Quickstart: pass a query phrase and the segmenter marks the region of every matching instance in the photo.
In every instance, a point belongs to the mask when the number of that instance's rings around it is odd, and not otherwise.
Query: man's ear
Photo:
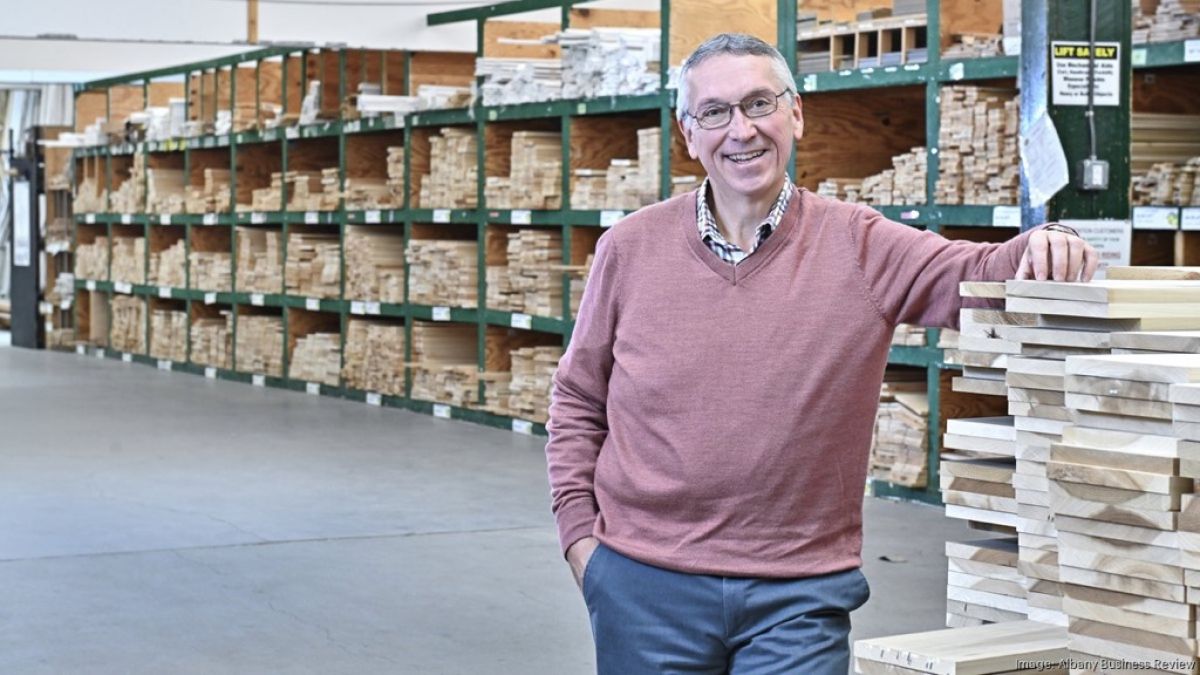
[[[698,153],[695,147],[694,136],[694,131],[695,125],[689,123],[686,116],[682,119],[677,119],[677,124],[679,129],[685,140],[689,156],[693,159],[698,159]]]
[[[798,93],[793,96],[793,102],[791,110],[794,120],[794,139],[798,142],[802,139],[804,132],[804,125],[803,108],[802,99]]]

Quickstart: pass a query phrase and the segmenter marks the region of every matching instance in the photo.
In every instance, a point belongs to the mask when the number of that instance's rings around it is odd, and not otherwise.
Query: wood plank
[[[1073,422],[1072,410],[1063,406],[1053,406],[1011,401],[1008,404],[1008,412],[1015,416],[1059,421],[1065,423]]]
[[[1006,339],[1020,342],[1024,344],[1082,348],[1089,349],[1111,349],[1111,333],[1082,331],[1041,327],[1009,327],[1001,329],[1001,333]]]
[[[1062,546],[1059,552],[1059,563],[1086,569],[1103,570],[1110,573],[1164,583],[1185,585],[1184,569],[1180,566],[1104,554]]]
[[[1066,390],[1074,393],[1147,400],[1152,401],[1167,402],[1171,385],[1164,383],[1154,383],[1112,378],[1101,378],[1088,376],[1068,375],[1065,381]]]
[[[1033,389],[1018,387],[1009,387],[1006,393],[1007,400],[1011,402],[1019,402],[1042,405],[1055,406],[1065,406],[1065,393],[1061,391],[1055,391],[1040,389]]]
[[[983,495],[990,495],[1005,498],[1015,498],[1015,489],[1010,485],[1005,483],[975,480],[966,478],[958,478],[951,476],[939,476],[939,488],[944,491],[967,492]]]
[[[1087,465],[1056,461],[1052,461],[1047,464],[1047,474],[1050,479],[1076,483],[1083,483],[1123,489],[1169,494],[1180,494],[1191,491],[1192,481],[1176,476],[1138,471],[1099,468]]]
[[[1193,405],[1200,405],[1200,384],[1177,384],[1171,386],[1169,400],[1174,403]]]
[[[1157,663],[1181,667],[1168,668],[1169,672],[1191,675],[1200,672],[1195,664],[1183,666],[1189,660],[1180,658],[1175,654],[1147,648],[1137,645],[1131,645],[1088,636],[1071,634],[1069,641],[1070,649],[1074,652],[1079,652],[1125,662]],[[1149,672],[1138,669],[1138,672]]]
[[[1180,383],[1200,382],[1200,354],[1148,354],[1143,355],[1090,356],[1071,357],[1067,359],[1065,372],[1069,375],[1081,375],[1151,382]]]
[[[1168,403],[1131,398],[1074,393],[1069,391],[1066,394],[1066,403],[1068,407],[1078,410],[1083,410],[1136,417],[1144,417],[1165,420],[1170,420],[1172,416],[1172,404]]]
[[[1023,280],[1006,281],[1006,296],[1010,298],[1017,297],[1077,301],[1093,303],[1159,303],[1182,302],[1191,303],[1200,302],[1200,281],[1093,280],[1087,283]]]
[[[1075,551],[1106,555],[1127,559],[1144,561],[1163,565],[1183,567],[1183,558],[1178,547],[1157,546],[1116,539],[1086,535],[1068,531],[1060,531],[1057,538],[1064,549],[1069,548]]]
[[[1083,426],[1069,426],[1063,430],[1062,441],[1064,443],[1078,446],[1163,457],[1179,457],[1185,443],[1174,437],[1097,430]]]
[[[1037,325],[1045,327],[1072,330],[1099,331],[1111,333],[1118,332],[1143,331],[1191,330],[1200,329],[1200,318],[1132,318],[1112,319],[1049,315],[1038,315]]]
[[[1015,455],[1015,442],[970,436],[966,436],[948,433],[944,436],[943,447],[947,449],[984,453],[992,455],[1011,457]]]
[[[1139,332],[1121,332],[1112,334],[1112,346],[1116,348],[1133,349],[1179,353],[1200,353],[1200,331],[1161,331]]]
[[[1071,598],[1063,598],[1063,609],[1071,616],[1159,634],[1185,638],[1196,638],[1196,625],[1194,619],[1177,619],[1139,612]]]
[[[474,52],[418,51],[410,53],[410,79],[408,95],[416,95],[421,85],[470,87],[474,80],[475,57]]]
[[[1059,576],[1062,583],[1086,586],[1173,602],[1185,602],[1185,585],[1153,581],[1072,566],[1059,562]]]
[[[1069,625],[1069,630],[1072,636],[1086,636],[1128,644],[1134,644],[1144,648],[1163,651],[1183,656],[1195,656],[1200,645],[1195,639],[1155,633],[1123,626],[1119,626],[1082,618],[1078,619],[1072,618]]]
[[[1135,471],[1172,476],[1178,474],[1179,461],[1177,457],[1132,453],[1060,443],[1056,443],[1051,446],[1050,460],[1057,462],[1064,462],[1085,465],[1100,468]]]
[[[991,525],[995,525],[1007,528],[1016,528],[1018,519],[1015,514],[951,504],[946,504],[945,509],[947,518],[953,518]]]
[[[1016,539],[1010,538],[990,538],[963,542],[947,541],[944,547],[945,555],[949,558],[953,558],[1010,567],[1015,566],[1017,559]]]
[[[1019,621],[968,628],[952,629],[856,641],[853,654],[859,659],[904,666],[920,662],[926,672],[941,675],[978,675],[1016,669],[1020,660],[1043,660],[1054,661],[1066,657],[1066,631],[1057,627],[1026,621]]]
[[[1176,530],[1177,526],[1178,513],[1137,509],[1074,499],[1069,497],[1058,499],[1052,496],[1052,508],[1056,516],[1066,515],[1084,518],[1091,520],[1170,531]]]
[[[732,0],[678,0],[670,6],[669,22],[670,30],[670,44],[667,62],[671,66],[680,65],[687,56],[708,38],[722,32],[737,32],[749,34],[774,44],[777,38],[777,3],[765,0],[738,1]]]
[[[598,27],[616,27],[657,28],[661,26],[659,11],[612,9],[604,9],[588,7],[571,7],[569,14],[569,27],[583,29]]]
[[[1071,499],[1123,507],[1156,511],[1179,511],[1182,494],[1166,494],[1115,488],[1081,483],[1054,481],[1050,483],[1048,493],[1052,504],[1057,500]]]
[[[952,390],[957,393],[984,395],[1001,397],[1006,395],[1007,385],[1003,380],[987,380],[969,377],[954,377],[952,381]]]
[[[1002,282],[960,282],[959,287],[959,291],[960,297],[967,298],[1005,299],[1005,284]]]
[[[1017,506],[1016,498],[962,491],[948,490],[943,489],[941,495],[943,503],[951,505],[1001,513],[1016,514]]]
[[[952,434],[1009,441],[1015,441],[1016,435],[1012,418],[1008,416],[993,416],[989,417],[950,419],[947,423],[947,432]]]
[[[944,457],[941,463],[941,474],[949,476],[1001,483],[1010,483],[1016,465],[1011,460],[1003,459],[959,459]]]
[[[1005,310],[1013,312],[1033,313],[1104,319],[1134,319],[1138,318],[1159,319],[1193,319],[1200,318],[1200,303],[1188,302],[1105,303],[1020,297],[1007,297]]]
[[[506,43],[505,40],[539,40],[543,37],[557,33],[561,26],[555,23],[518,21],[502,19],[491,19],[484,22],[483,56],[487,58],[556,59],[561,57],[561,50],[557,44],[518,44]]]
[[[1130,542],[1169,548],[1179,546],[1180,540],[1179,533],[1151,529],[1133,526],[1096,521],[1064,515],[1055,518],[1055,527],[1060,532],[1068,532],[1114,540],[1122,540]]]
[[[1171,422],[1149,418],[1119,415],[1076,409],[1075,414],[1075,423],[1080,426],[1124,432],[1163,436],[1178,435]]]
[[[1024,599],[1026,591],[1018,581],[992,578],[953,571],[949,571],[947,575],[948,586]]]
[[[1113,280],[1139,279],[1148,280],[1200,280],[1200,267],[1166,267],[1144,266],[1111,266],[1106,269],[1106,278]]]

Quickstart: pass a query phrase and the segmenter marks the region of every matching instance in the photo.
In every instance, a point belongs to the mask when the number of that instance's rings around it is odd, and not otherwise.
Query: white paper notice
[[[1091,51],[1087,42],[1053,41],[1052,45],[1051,58],[1052,101],[1054,105],[1086,106],[1088,102],[1088,83]],[[1119,42],[1101,42],[1095,44],[1094,72],[1093,76],[1094,106],[1119,106],[1120,76]]]
[[[1081,236],[1096,249],[1100,257],[1100,266],[1095,278],[1103,278],[1106,268],[1110,266],[1130,266],[1131,257],[1132,223],[1127,220],[1065,220],[1060,223],[1078,231]]]
[[[1062,144],[1052,121],[1045,112],[1035,121],[1028,135],[1021,137],[1021,162],[1028,179],[1031,206],[1036,207],[1043,205],[1069,182],[1068,164]]]
[[[13,182],[13,195],[12,199],[14,218],[14,234],[13,265],[27,267],[31,265],[32,253],[32,231],[33,223],[30,212],[30,183],[25,180]]]

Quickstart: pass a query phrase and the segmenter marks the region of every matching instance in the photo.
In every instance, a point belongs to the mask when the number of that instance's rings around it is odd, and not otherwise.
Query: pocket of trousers
[[[583,574],[581,584],[585,602],[590,595],[589,590],[595,585],[594,578],[597,573],[597,564],[601,555],[605,550],[604,544],[599,544],[590,557],[585,567]]]

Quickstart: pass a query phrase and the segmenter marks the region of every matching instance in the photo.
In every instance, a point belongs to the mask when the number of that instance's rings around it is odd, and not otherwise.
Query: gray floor
[[[0,668],[2,673],[587,673],[594,670],[586,611],[557,552],[540,438],[361,404],[217,381],[109,360],[0,348]],[[855,616],[855,638],[941,627],[944,617],[943,541],[972,535],[935,508],[868,500],[865,558],[874,597]]]

